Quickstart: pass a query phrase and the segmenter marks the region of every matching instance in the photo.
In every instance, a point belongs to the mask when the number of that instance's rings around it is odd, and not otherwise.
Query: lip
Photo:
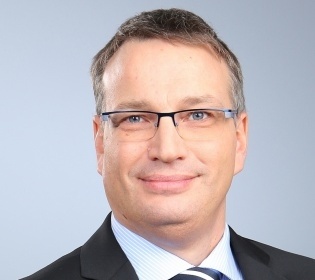
[[[150,192],[158,194],[176,194],[184,192],[188,190],[192,181],[199,176],[187,175],[150,175],[152,176],[147,176],[139,178],[139,179],[144,186],[144,188]]]

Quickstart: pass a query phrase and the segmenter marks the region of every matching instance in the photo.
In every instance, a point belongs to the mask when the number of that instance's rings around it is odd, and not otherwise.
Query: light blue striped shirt
[[[112,213],[112,218],[111,220],[113,232],[119,244],[125,253],[135,270],[140,280],[167,280],[179,273],[192,267],[193,265],[155,245],[138,235],[132,232],[119,223]],[[223,280],[243,280],[241,273],[234,259],[230,245],[230,234],[228,226],[226,225],[223,237],[211,253],[200,265],[200,267],[205,267],[217,270],[224,274]]]

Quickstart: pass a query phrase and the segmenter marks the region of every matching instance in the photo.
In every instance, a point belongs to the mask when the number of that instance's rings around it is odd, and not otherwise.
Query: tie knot
[[[194,267],[192,268],[191,268],[178,274],[172,278],[170,279],[173,280],[199,280],[203,279],[208,280],[220,280],[222,275],[220,272],[208,268]]]

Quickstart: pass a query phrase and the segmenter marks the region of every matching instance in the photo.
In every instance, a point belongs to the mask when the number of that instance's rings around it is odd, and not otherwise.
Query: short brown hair
[[[245,101],[243,91],[243,80],[241,68],[238,60],[225,43],[220,39],[212,28],[200,17],[188,11],[172,8],[174,9],[160,9],[141,13],[129,19],[123,23],[110,41],[95,55],[91,68],[91,73],[96,104],[96,113],[101,114],[104,103],[104,98],[105,94],[103,84],[103,76],[108,62],[117,50],[121,47],[124,42],[134,39],[138,40],[159,39],[191,45],[198,45],[207,46],[211,48],[219,58],[225,61],[229,69],[231,81],[231,98],[234,108],[240,113],[245,111]]]

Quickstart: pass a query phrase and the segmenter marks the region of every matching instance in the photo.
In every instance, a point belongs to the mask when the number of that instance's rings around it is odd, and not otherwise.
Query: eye
[[[115,127],[119,127],[123,126],[123,127],[127,126],[136,125],[140,125],[144,123],[146,119],[144,115],[143,115],[132,113],[126,112],[128,113],[122,112],[117,112],[119,113],[112,114],[110,117],[111,120],[114,126]]]
[[[133,116],[129,116],[127,119],[128,122],[133,123],[138,123],[142,121],[142,118],[140,116],[134,115]]]
[[[200,111],[198,112],[197,110],[196,112],[192,112],[190,116],[191,119],[194,120],[201,120],[206,118],[209,117],[207,113],[205,112]]]

